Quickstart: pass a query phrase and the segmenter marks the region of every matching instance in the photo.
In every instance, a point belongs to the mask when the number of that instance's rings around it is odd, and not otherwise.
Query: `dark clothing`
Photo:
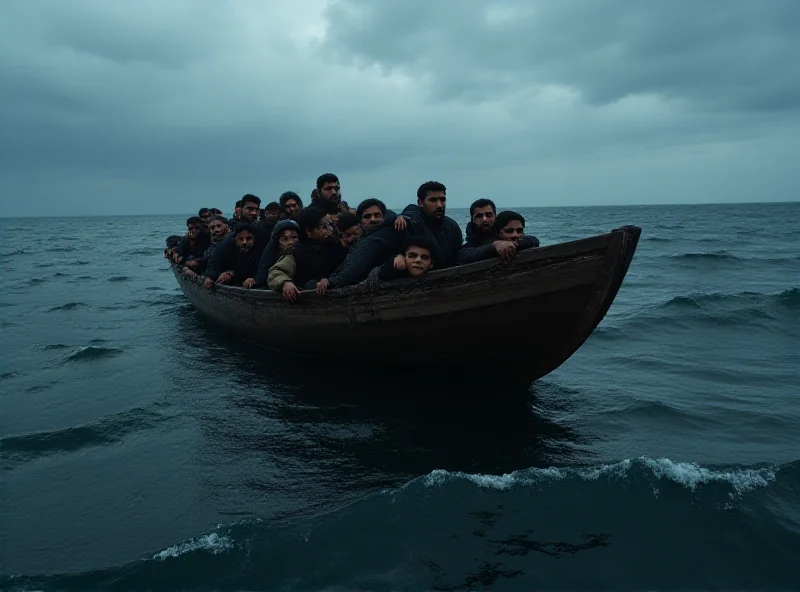
[[[295,259],[296,269],[294,280],[294,284],[302,289],[311,281],[316,281],[326,278],[338,268],[347,254],[347,250],[339,243],[330,243],[318,248],[309,243],[304,242],[295,244],[292,250]]]
[[[218,247],[221,242],[219,243],[212,243],[207,247],[202,256],[195,259],[197,261],[198,265],[195,271],[199,274],[203,274],[207,268],[210,259],[213,252]]]
[[[248,254],[242,254],[236,246],[235,242],[231,241],[227,243],[224,239],[211,255],[206,271],[205,276],[215,281],[224,272],[229,271],[233,272],[233,280],[227,285],[241,286],[244,281],[249,278],[255,278],[258,270],[258,264],[261,256],[262,248],[255,246]]]
[[[263,250],[259,264],[256,278],[256,287],[262,287],[267,286],[269,269],[278,261],[280,254],[280,250],[279,237],[281,232],[288,229],[292,229],[299,232],[299,228],[296,222],[287,219],[278,221],[273,227],[271,233],[271,238]]]
[[[191,258],[201,258],[210,243],[210,235],[199,232],[193,244],[189,242],[189,237],[187,236],[182,237],[178,247],[178,252],[181,258],[185,261]]]
[[[437,248],[431,253],[434,269],[443,269],[455,265],[458,261],[458,254],[463,242],[463,234],[458,224],[451,218],[445,216],[441,220],[437,220],[424,214],[419,206],[412,204],[405,208],[402,215],[409,219],[408,232],[409,236],[425,236],[431,240]]]
[[[394,267],[394,258],[390,259],[380,266],[378,273],[378,279],[381,281],[387,281],[406,277],[410,277],[407,270],[399,270]]]
[[[371,270],[393,257],[399,252],[402,245],[403,234],[397,232],[394,227],[397,215],[393,212],[387,210],[383,222],[375,229],[368,234],[361,237],[349,251],[342,265],[328,278],[331,287],[341,287],[356,284],[366,279]]]
[[[501,239],[493,233],[483,234],[474,223],[470,222],[467,226],[466,233],[466,242],[461,248],[458,254],[458,261],[462,264],[468,264],[497,257],[498,255],[493,245],[494,242]],[[538,247],[540,243],[536,237],[523,235],[517,245],[517,251]]]
[[[267,237],[267,241],[268,241],[277,222],[268,221],[266,218],[258,222],[256,225],[258,232]],[[266,242],[263,244],[266,245]]]

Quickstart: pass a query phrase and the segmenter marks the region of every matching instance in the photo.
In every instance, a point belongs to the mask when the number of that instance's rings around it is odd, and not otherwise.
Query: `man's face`
[[[241,231],[236,235],[235,239],[236,245],[238,249],[241,253],[248,253],[253,250],[254,242],[254,235],[249,231]]]
[[[286,213],[289,218],[295,218],[297,214],[300,210],[300,207],[298,203],[295,199],[288,199],[285,203],[284,209]]]
[[[362,231],[360,226],[356,225],[346,229],[340,235],[340,241],[343,246],[348,248],[357,242],[361,236]]]
[[[278,240],[279,244],[281,250],[286,250],[292,245],[298,242],[299,238],[297,230],[292,229],[282,230]]]
[[[309,239],[313,242],[322,243],[330,241],[333,237],[333,225],[328,215],[325,215],[320,221],[318,227],[308,233]]]
[[[223,222],[219,220],[214,220],[209,224],[209,228],[211,235],[212,241],[216,243],[223,239],[229,230],[228,225]]]
[[[423,201],[418,200],[418,204],[422,209],[424,214],[435,219],[442,219],[445,214],[446,194],[442,191],[429,191]]]
[[[279,219],[280,215],[280,208],[273,208],[265,210],[265,219],[270,222],[275,222]]]
[[[235,219],[239,219],[241,216],[242,212],[242,208],[243,207],[239,206],[234,209],[234,217]]]
[[[405,253],[405,260],[406,268],[410,276],[414,277],[418,277],[426,273],[432,267],[432,258],[429,250],[425,248],[416,246],[412,246],[407,249]]]
[[[245,202],[242,207],[242,216],[247,220],[251,222],[257,221],[259,217],[260,211],[259,204],[251,202]]]
[[[187,235],[190,240],[195,240],[198,235],[200,230],[200,226],[195,224],[187,224]]]
[[[368,229],[374,228],[382,223],[384,216],[379,206],[375,205],[365,209],[362,214],[360,222],[363,228]]]
[[[319,190],[319,194],[321,198],[327,201],[332,201],[338,204],[341,200],[341,190],[339,182],[326,182],[323,187]]]
[[[472,217],[472,221],[478,228],[482,234],[490,234],[495,220],[495,212],[491,206],[487,206],[483,207],[475,208]]]
[[[518,220],[512,220],[506,224],[503,228],[500,229],[498,234],[500,239],[513,242],[516,244],[524,234],[524,228],[522,223]]]

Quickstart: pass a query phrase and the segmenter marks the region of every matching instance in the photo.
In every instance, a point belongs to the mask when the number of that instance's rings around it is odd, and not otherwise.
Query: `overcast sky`
[[[800,0],[337,0],[264,1],[260,0],[1,0],[0,5],[0,215],[185,213],[206,205],[230,213],[234,201],[250,191],[268,202],[290,188],[307,198],[319,173],[338,173],[346,200],[353,204],[375,195],[395,207],[411,202],[420,183],[433,179],[448,185],[449,206],[466,206],[478,197],[492,197],[500,206],[517,206],[799,200],[800,177]]]

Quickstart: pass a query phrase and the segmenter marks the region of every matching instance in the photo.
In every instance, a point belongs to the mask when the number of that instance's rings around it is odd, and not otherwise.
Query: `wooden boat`
[[[495,259],[431,272],[421,280],[406,278],[370,287],[364,284],[330,291],[325,297],[305,291],[296,305],[288,304],[275,292],[220,286],[208,292],[199,280],[190,280],[173,263],[173,271],[185,295],[201,315],[224,330],[275,349],[316,358],[348,361],[352,368],[382,366],[432,367],[441,373],[457,365],[483,372],[499,363],[504,368],[518,367],[531,380],[544,376],[563,364],[584,342],[608,311],[623,281],[638,243],[641,228],[625,225],[606,234],[521,252],[511,264]]]

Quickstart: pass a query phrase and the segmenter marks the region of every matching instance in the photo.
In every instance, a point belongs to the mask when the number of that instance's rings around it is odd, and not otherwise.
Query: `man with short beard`
[[[326,204],[332,204],[341,209],[341,187],[338,177],[332,173],[326,173],[319,176],[317,180],[315,192],[312,192],[312,201],[308,208],[319,208],[327,212],[328,208]]]
[[[356,210],[356,215],[361,225],[363,236],[366,236],[379,227],[382,223],[387,215],[387,209],[385,205],[381,200],[374,198],[370,198],[361,202]]]
[[[282,194],[279,199],[279,203],[281,210],[283,219],[295,219],[299,213],[303,208],[303,203],[301,198],[294,191],[287,191]]]
[[[206,233],[202,232],[202,222],[199,217],[193,216],[186,220],[187,234],[182,238],[177,250],[173,254],[173,261],[179,264],[185,262],[190,257],[201,257],[210,242],[210,236]]]
[[[216,249],[213,254],[207,270],[204,285],[207,289],[213,289],[216,283],[242,286],[249,289],[254,286],[262,249],[257,246],[254,224],[247,222],[240,222],[235,228],[233,234],[235,249]]]
[[[202,274],[206,269],[212,253],[229,233],[229,227],[226,219],[222,216],[214,216],[210,219],[209,226],[211,242],[201,258],[189,258],[183,271],[191,279],[196,278],[197,274]]]
[[[516,256],[518,251],[539,246],[539,240],[533,236],[521,236],[513,241],[499,235],[496,228],[496,211],[495,204],[489,199],[480,199],[473,203],[470,209],[471,220],[467,227],[467,239],[458,254],[459,263],[466,264],[493,258],[497,256],[506,261],[512,261]],[[516,217],[520,214],[513,213]],[[524,218],[522,224],[524,228]]]

